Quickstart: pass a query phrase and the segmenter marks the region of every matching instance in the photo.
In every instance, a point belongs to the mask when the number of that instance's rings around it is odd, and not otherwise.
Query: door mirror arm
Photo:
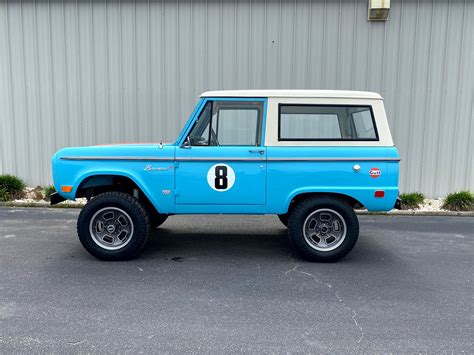
[[[188,135],[183,143],[182,142],[181,148],[186,149],[190,149],[191,147],[191,141],[189,136]]]

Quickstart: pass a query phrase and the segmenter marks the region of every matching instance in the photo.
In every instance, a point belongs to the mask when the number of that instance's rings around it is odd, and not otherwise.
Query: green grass
[[[52,194],[56,192],[55,187],[52,185],[51,185],[44,188],[44,193],[45,199],[46,201],[50,201],[50,198]]]
[[[445,199],[442,208],[447,210],[454,211],[474,211],[474,194],[469,191],[461,191],[454,193],[448,194]]]
[[[422,204],[424,200],[424,196],[422,193],[418,193],[414,192],[415,193],[405,193],[400,195],[399,197],[401,198],[402,204],[402,209],[406,210],[409,209],[415,209],[419,208],[420,204]]]
[[[0,199],[3,201],[7,201],[23,197],[24,193],[24,189],[26,185],[22,179],[12,175],[0,175]]]

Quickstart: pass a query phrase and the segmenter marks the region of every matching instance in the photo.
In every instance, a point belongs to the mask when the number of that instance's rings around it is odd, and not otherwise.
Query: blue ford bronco
[[[376,93],[349,91],[278,90],[252,90],[248,91],[217,91],[204,93],[174,144],[130,144],[60,149],[52,158],[54,185],[58,192],[50,198],[52,204],[81,197],[87,198],[88,202],[79,215],[77,229],[80,241],[87,251],[101,260],[124,260],[137,256],[144,246],[151,231],[159,226],[170,216],[178,214],[275,214],[288,229],[292,245],[302,257],[314,261],[335,261],[350,252],[358,239],[359,225],[354,209],[363,207],[370,211],[385,211],[400,207],[398,192],[399,154],[392,140],[381,96]]]

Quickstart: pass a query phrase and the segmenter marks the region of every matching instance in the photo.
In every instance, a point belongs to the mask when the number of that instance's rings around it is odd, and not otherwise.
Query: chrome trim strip
[[[59,159],[64,160],[78,161],[85,160],[94,160],[105,161],[109,160],[114,161],[166,161],[174,161],[174,158],[170,157],[171,158],[161,157],[163,158],[157,157],[144,157],[122,156],[107,156],[103,157],[85,156],[77,156],[69,157],[65,156],[67,157],[62,157]]]
[[[237,157],[215,157],[217,158],[211,157],[190,157],[188,158],[176,158],[177,161],[259,161],[263,162],[266,161],[265,157],[241,157],[243,158]]]
[[[319,161],[323,162],[340,161],[400,161],[400,158],[390,157],[339,157],[329,158],[331,157],[326,158],[322,157],[316,158],[308,157],[304,158],[296,157],[271,157],[266,159],[269,161]]]
[[[175,158],[143,157],[112,156],[108,157],[78,156],[73,157],[61,157],[60,160],[80,161],[84,160],[113,161],[172,161],[239,161],[276,161],[281,162],[285,161],[296,162],[303,162],[307,161],[314,162],[350,161],[400,161],[400,158],[390,157],[339,157],[329,158],[321,157],[317,158],[307,157],[302,158],[300,157],[272,157],[268,158],[262,157],[189,157],[186,158],[182,157]]]

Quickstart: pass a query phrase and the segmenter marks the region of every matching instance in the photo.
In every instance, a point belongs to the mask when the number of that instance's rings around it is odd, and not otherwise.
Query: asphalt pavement
[[[126,262],[102,262],[89,255],[81,246],[76,235],[77,209],[0,208],[0,353],[23,352],[101,352],[221,353],[412,352],[474,353],[474,217],[360,216],[360,240],[350,255],[336,263],[323,264],[304,262],[291,252],[286,230],[275,216],[172,216],[152,236],[140,258]]]

